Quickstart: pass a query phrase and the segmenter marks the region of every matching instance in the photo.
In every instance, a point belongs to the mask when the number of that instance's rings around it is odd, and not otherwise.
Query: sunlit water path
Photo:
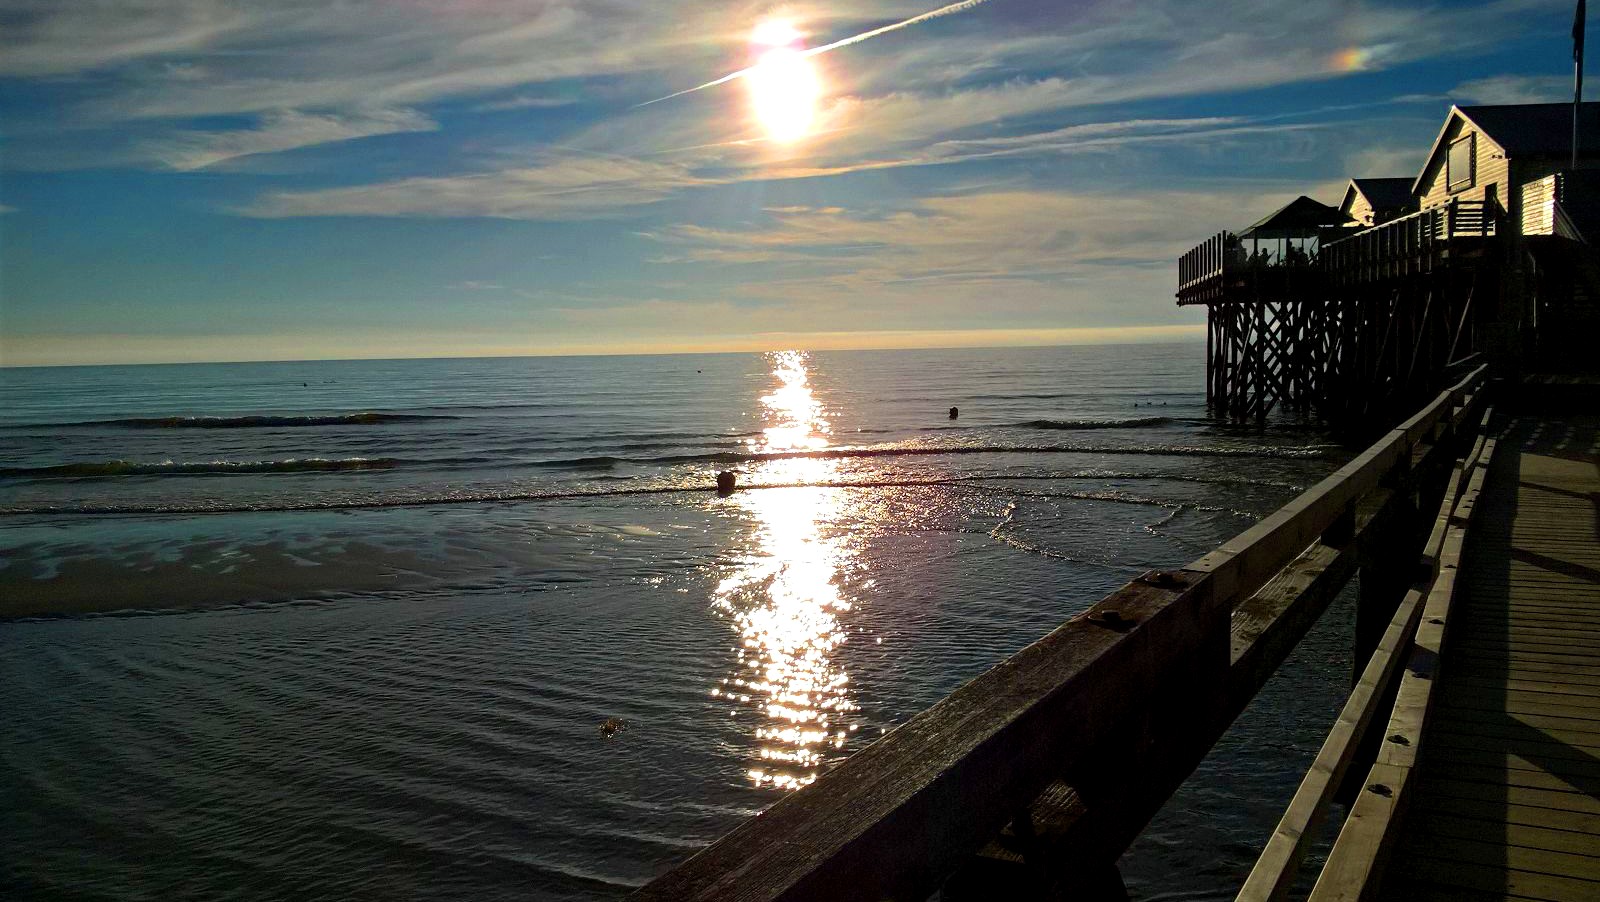
[[[862,747],[1146,567],[1181,563],[1240,530],[1330,469],[1339,455],[1304,428],[1238,433],[1205,419],[1197,348],[1169,347],[323,363],[0,371],[0,602],[10,612],[78,612],[0,621],[0,894],[8,898],[351,897],[616,898]],[[1311,641],[1123,865],[1136,892],[1157,897],[1221,898],[1273,821],[1348,683],[1343,641],[1334,622]],[[723,498],[708,489],[719,470],[734,470],[742,488]]]

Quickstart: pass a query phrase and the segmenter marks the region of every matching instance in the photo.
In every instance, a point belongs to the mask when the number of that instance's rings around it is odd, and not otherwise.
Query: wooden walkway
[[[1499,443],[1468,539],[1440,668],[1437,704],[1428,719],[1417,774],[1399,840],[1382,883],[1382,897],[1395,900],[1470,899],[1600,900],[1600,416],[1526,418],[1513,423]]]

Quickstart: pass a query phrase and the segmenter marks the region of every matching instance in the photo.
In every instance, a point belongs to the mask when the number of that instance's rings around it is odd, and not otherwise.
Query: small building
[[[1410,190],[1423,208],[1438,207],[1453,201],[1486,201],[1504,211],[1513,229],[1520,234],[1551,235],[1554,224],[1544,217],[1542,204],[1559,197],[1563,177],[1572,171],[1573,107],[1571,103],[1453,106]],[[1600,103],[1583,103],[1579,112],[1579,170],[1600,165]]]
[[[1416,178],[1351,178],[1337,210],[1303,196],[1247,229],[1217,234],[1179,259],[1177,303],[1207,307],[1207,397],[1215,408],[1239,418],[1262,418],[1279,406],[1315,410],[1330,420],[1375,426],[1436,392],[1447,377],[1474,359],[1493,358],[1509,372],[1525,367],[1548,372],[1594,368],[1599,359],[1590,346],[1600,331],[1600,243],[1600,195],[1600,103],[1452,106]],[[1574,112],[1578,120],[1578,158],[1573,160]],[[1264,239],[1277,244],[1277,255],[1260,248]]]
[[[1416,211],[1419,206],[1411,190],[1415,179],[1410,177],[1390,178],[1352,178],[1348,185],[1338,210],[1346,217],[1361,226],[1377,225]]]

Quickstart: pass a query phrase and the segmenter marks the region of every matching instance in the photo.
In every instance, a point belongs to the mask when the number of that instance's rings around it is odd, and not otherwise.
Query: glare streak
[[[877,36],[898,30],[933,19],[969,10],[983,4],[988,0],[963,0],[958,2],[894,23],[823,45],[798,52],[799,57],[807,58],[861,42]],[[635,108],[653,104],[727,83],[751,75],[759,69],[760,63],[730,73],[709,82],[638,104]]]
[[[738,711],[753,710],[766,721],[754,730],[756,765],[746,773],[755,785],[794,790],[813,781],[823,762],[823,749],[840,747],[857,725],[839,722],[858,708],[850,697],[848,677],[832,660],[845,635],[838,618],[852,609],[837,583],[851,552],[844,537],[827,529],[840,514],[838,494],[822,488],[799,488],[735,494],[733,500],[756,520],[758,553],[718,585],[714,605],[731,619],[740,634],[735,673],[723,683],[746,691],[736,694],[725,688],[714,689],[712,695],[736,701]],[[826,448],[830,429],[823,406],[811,390],[805,355],[787,351],[772,357],[775,388],[760,399],[766,424],[754,447],[772,451]],[[838,464],[832,460],[794,459],[763,463],[763,476],[797,482],[827,478]]]

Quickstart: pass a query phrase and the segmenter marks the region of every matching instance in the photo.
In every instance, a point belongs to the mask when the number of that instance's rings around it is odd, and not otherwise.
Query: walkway
[[[1500,441],[1469,538],[1440,671],[1439,699],[1427,725],[1417,788],[1382,889],[1387,899],[1475,899],[1600,900],[1600,416],[1521,418]]]

